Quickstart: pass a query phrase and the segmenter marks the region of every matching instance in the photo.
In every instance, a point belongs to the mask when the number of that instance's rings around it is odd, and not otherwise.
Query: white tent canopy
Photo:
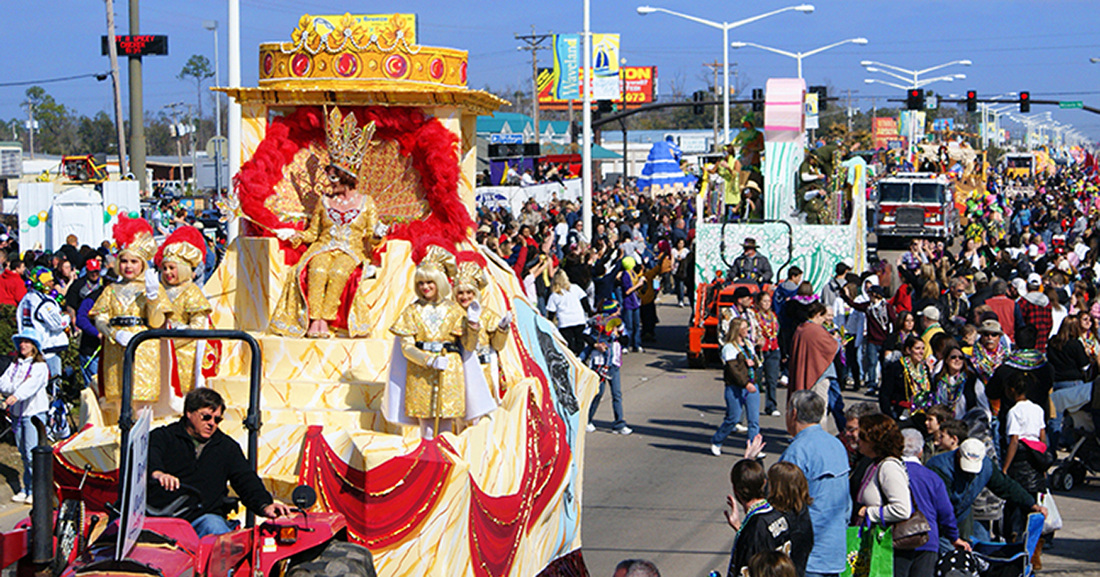
[[[63,245],[67,236],[71,234],[76,236],[80,244],[97,247],[104,241],[103,201],[99,192],[91,188],[75,187],[64,191],[55,197],[49,221],[50,240],[52,243],[48,248],[55,250]]]

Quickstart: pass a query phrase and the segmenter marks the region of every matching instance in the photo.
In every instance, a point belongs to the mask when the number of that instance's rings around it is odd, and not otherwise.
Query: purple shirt
[[[953,507],[944,482],[940,476],[920,463],[906,458],[905,463],[909,476],[911,494],[917,508],[928,520],[930,527],[928,542],[915,550],[919,551],[938,551],[941,536],[951,542],[955,541],[959,536]]]

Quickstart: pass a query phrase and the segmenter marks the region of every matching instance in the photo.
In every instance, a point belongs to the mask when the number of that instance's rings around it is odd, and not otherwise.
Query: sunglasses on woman
[[[947,360],[964,360],[964,357],[960,355],[950,355]]]

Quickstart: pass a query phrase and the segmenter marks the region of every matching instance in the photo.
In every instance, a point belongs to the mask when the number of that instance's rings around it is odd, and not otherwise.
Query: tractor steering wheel
[[[178,488],[175,492],[176,496],[173,500],[164,506],[159,508],[147,505],[146,512],[148,516],[157,517],[174,517],[187,518],[201,509],[203,502],[202,495],[198,489],[190,485],[184,484],[180,484]]]

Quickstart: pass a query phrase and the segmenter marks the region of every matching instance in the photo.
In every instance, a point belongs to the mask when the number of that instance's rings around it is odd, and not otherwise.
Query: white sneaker
[[[789,384],[789,380],[787,375],[782,375],[778,380],[778,384],[781,386],[785,387]]]
[[[774,409],[770,414],[770,416],[774,417],[778,417],[782,416],[781,412],[777,409]]]
[[[720,445],[712,444],[710,448],[712,454],[717,457],[720,457],[722,453],[721,454],[721,449]]]
[[[24,503],[29,506],[33,506],[33,497],[32,495],[28,495],[25,500]]]
[[[735,431],[739,433],[745,433],[749,430],[748,429],[747,427],[739,423],[735,425]]]
[[[12,502],[23,503],[27,502],[28,496],[26,493],[21,491],[21,492],[14,494],[11,498]]]
[[[586,426],[586,431],[589,433],[595,432],[596,428],[594,424],[590,423],[589,422]]]
[[[616,434],[626,436],[632,434],[632,430],[629,426],[625,426],[619,429],[615,429],[613,432]]]

